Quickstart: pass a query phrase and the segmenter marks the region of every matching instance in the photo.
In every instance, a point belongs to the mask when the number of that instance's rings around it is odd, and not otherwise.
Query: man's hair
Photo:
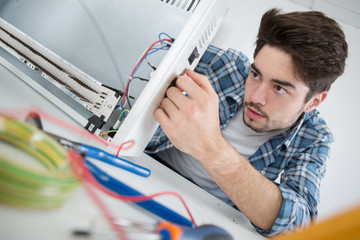
[[[317,93],[323,91],[328,91],[335,80],[344,72],[345,62],[348,52],[348,48],[343,31],[336,21],[317,11],[282,13],[277,9],[271,9],[264,14],[261,21],[256,43],[256,47],[254,53],[254,59],[261,49],[266,44],[280,49],[291,56],[294,67],[295,76],[303,81],[308,86],[310,90],[304,102],[306,102]]]

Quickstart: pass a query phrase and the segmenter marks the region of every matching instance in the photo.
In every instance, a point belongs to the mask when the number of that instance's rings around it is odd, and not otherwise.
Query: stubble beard
[[[287,121],[280,121],[276,120],[272,121],[269,115],[263,111],[259,105],[252,102],[244,102],[243,107],[243,121],[247,127],[258,133],[270,132],[285,129],[293,125],[299,118],[303,113],[305,106],[305,105],[301,108],[294,114],[293,118]],[[265,125],[261,127],[256,127],[251,123],[255,123],[255,119],[249,118],[249,121],[246,121],[245,114],[245,106],[249,106],[255,109],[262,115],[265,117]]]

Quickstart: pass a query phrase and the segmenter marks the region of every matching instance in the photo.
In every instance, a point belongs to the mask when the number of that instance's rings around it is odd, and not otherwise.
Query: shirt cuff
[[[279,184],[279,188],[281,192],[283,199],[281,208],[277,218],[273,226],[270,230],[266,231],[261,229],[256,226],[254,226],[257,231],[261,234],[265,236],[273,236],[280,233],[287,231],[292,231],[300,228],[307,227],[311,224],[311,215],[309,209],[308,203],[298,194],[294,191]]]

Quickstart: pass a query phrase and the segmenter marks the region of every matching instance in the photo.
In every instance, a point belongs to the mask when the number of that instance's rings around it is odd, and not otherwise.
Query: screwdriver
[[[126,236],[128,239],[147,240],[233,240],[233,237],[227,232],[223,229],[217,226],[213,225],[205,225],[195,228],[187,228],[181,227],[168,222],[162,222],[157,224],[147,223],[143,223],[136,221],[129,220],[125,219],[121,219],[114,222],[122,227],[128,227],[134,229],[133,231],[129,230],[126,230]],[[114,239],[117,237],[112,233],[102,233],[88,229],[76,229],[72,232],[74,236],[78,236],[83,238],[87,237],[99,239]]]
[[[195,228],[181,226],[167,221],[164,221],[153,224],[154,223],[147,223],[121,218],[123,219],[117,219],[115,223],[123,227],[128,227],[137,228],[146,231],[148,231],[150,235],[157,234],[163,240],[232,240],[233,238],[229,233],[222,228],[218,226],[210,224],[203,225]]]
[[[233,240],[232,236],[226,231],[218,226],[214,225],[204,225],[194,228],[190,228],[184,227],[167,222],[161,222],[156,228],[155,233],[157,233],[161,236],[163,240]]]

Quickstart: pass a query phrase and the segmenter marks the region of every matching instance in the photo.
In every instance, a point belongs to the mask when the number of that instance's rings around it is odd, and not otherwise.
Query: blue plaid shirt
[[[255,226],[256,230],[266,236],[271,236],[287,230],[293,230],[304,226],[308,226],[317,215],[317,206],[319,202],[319,194],[320,182],[324,175],[326,167],[326,161],[330,152],[330,145],[333,140],[332,135],[325,122],[318,116],[318,112],[315,110],[303,115],[292,128],[264,143],[248,160],[256,169],[271,181],[275,181],[280,173],[280,183],[276,183],[282,194],[283,200],[280,212],[271,230],[265,231]],[[219,112],[221,128],[224,128],[237,111],[242,105],[244,94],[245,81],[250,71],[251,65],[248,59],[243,53],[231,49],[224,51],[211,45],[204,54],[195,70],[208,77],[219,97]],[[149,142],[146,151],[150,153],[155,153],[173,146],[160,127]]]

